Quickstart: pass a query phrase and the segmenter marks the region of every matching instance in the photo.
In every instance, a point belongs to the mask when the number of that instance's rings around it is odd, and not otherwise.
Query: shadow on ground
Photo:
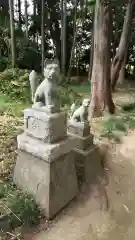
[[[88,189],[83,188],[78,200],[70,204],[70,206],[59,215],[51,229],[41,232],[32,238],[35,240],[40,240],[44,239],[53,240],[70,240],[78,240],[76,239],[85,240],[91,239],[94,240],[106,240],[104,239],[112,240],[116,239],[123,240],[131,240],[135,239],[135,232],[134,228],[135,220],[135,206],[134,202],[135,196],[135,163],[134,159],[135,153],[134,145],[135,137],[135,133],[131,136],[123,138],[123,144],[120,145],[119,148],[115,149],[108,155],[108,159],[104,164],[105,178],[98,178],[98,181],[86,188]]]

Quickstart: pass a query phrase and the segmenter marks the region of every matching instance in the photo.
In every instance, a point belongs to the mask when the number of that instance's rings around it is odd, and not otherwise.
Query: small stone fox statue
[[[88,121],[88,109],[90,102],[90,100],[88,99],[84,99],[81,106],[75,110],[71,117],[71,120],[79,122],[83,122],[83,123],[87,121]]]
[[[57,81],[59,77],[60,72],[59,63],[57,59],[53,59],[55,60],[45,60],[44,75],[44,79],[38,87],[37,86],[35,82],[36,78],[35,75],[36,74],[31,72],[31,79],[32,79],[30,83],[31,87],[33,104],[33,108],[38,102],[39,106],[51,106],[55,107],[57,100]],[[36,86],[36,91],[35,89]]]

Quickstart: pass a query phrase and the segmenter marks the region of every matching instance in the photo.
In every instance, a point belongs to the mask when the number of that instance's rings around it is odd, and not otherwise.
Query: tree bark
[[[101,0],[96,0],[95,12],[94,29],[94,48],[93,63],[92,78],[91,83],[92,85],[91,90],[92,98],[91,96],[90,113],[90,118],[102,116],[104,111],[106,107],[108,107],[109,113],[113,114],[115,111],[115,106],[112,99],[111,90],[110,69],[111,64],[110,60],[111,52],[111,39],[112,33],[111,35],[112,28],[109,26],[112,26],[112,20],[111,7],[109,3],[107,4],[101,2]]]
[[[11,48],[12,62],[12,67],[14,68],[16,64],[16,55],[15,42],[15,38],[14,23],[14,9],[13,4],[14,4],[13,0],[9,0],[9,5],[10,19],[10,24],[11,38]]]
[[[18,10],[19,24],[20,29],[22,24],[21,13],[21,0],[18,0]]]
[[[132,24],[133,16],[133,12],[135,5],[135,0],[130,0],[127,6],[126,14],[124,22],[123,29],[121,36],[120,42],[119,44],[118,51],[117,51],[115,56],[112,62],[111,71],[111,77],[112,91],[116,90],[115,89],[116,84],[119,77],[119,73],[121,69],[122,65],[122,64],[124,61],[125,55],[125,51],[128,51],[129,42],[130,38],[130,33]]]
[[[77,30],[77,7],[78,3],[76,0],[74,8],[74,19],[73,34],[73,43],[71,51],[70,59],[68,72],[67,77],[69,81],[69,79],[71,74],[72,66],[72,62],[74,54],[76,44]]]
[[[92,74],[93,61],[93,57],[94,43],[94,14],[95,16],[94,11],[93,9],[93,14],[92,19],[93,23],[91,35],[92,36],[91,43],[90,59],[90,62],[88,76],[88,80],[91,80]]]
[[[44,55],[45,51],[44,43],[45,41],[44,27],[45,19],[45,10],[44,12],[45,8],[45,0],[42,0],[42,7],[41,22],[41,36],[42,40],[41,38],[42,52],[42,78],[44,75],[44,67],[45,53]]]
[[[119,85],[123,85],[123,84],[125,80],[125,67],[127,60],[127,53],[126,53],[124,58],[124,62],[123,60],[119,74],[118,83]]]
[[[66,14],[67,16],[66,9],[66,0],[61,0],[61,69],[63,74],[65,75],[66,66],[65,68],[66,62],[66,18],[67,20]]]
[[[28,5],[27,4],[27,0],[25,0],[25,20],[26,34],[26,40],[28,40],[28,16],[27,9]]]
[[[36,0],[33,0],[33,25],[35,26],[36,12]],[[36,41],[36,33],[33,34],[34,38],[35,43]]]

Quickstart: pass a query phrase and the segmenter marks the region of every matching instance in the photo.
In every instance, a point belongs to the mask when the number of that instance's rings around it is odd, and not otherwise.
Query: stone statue
[[[59,63],[57,59],[53,59],[55,60],[45,60],[44,75],[44,79],[41,83],[37,88],[34,95],[33,100],[33,107],[46,107],[49,109],[53,108],[53,109],[57,108],[57,80],[59,76],[60,72]]]
[[[32,70],[29,75],[29,80],[31,89],[31,93],[32,103],[34,100],[34,95],[36,91],[38,83],[38,77],[37,73],[33,70]]]
[[[87,122],[88,120],[88,109],[90,102],[90,100],[88,99],[84,99],[81,106],[75,110],[73,114],[70,119],[74,121],[81,122]]]

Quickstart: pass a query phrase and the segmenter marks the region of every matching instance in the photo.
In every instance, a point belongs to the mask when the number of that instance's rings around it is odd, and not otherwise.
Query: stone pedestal
[[[78,182],[93,183],[95,182],[98,177],[99,176],[103,175],[103,169],[101,164],[101,160],[100,153],[98,147],[93,144],[93,136],[90,132],[90,127],[88,122],[83,123],[71,121],[71,119],[68,123],[68,134],[73,137],[76,143],[76,145],[74,149],[76,170],[78,178]]]
[[[36,109],[27,109],[25,110],[24,111],[24,129],[27,134],[28,135],[36,138],[37,139],[45,141],[43,142],[51,143],[55,142],[66,137],[67,135],[67,115],[64,113],[53,113],[49,114],[48,112],[44,111],[40,111]]]
[[[65,113],[51,113],[49,114],[44,111],[40,111],[35,109],[26,109],[24,112],[24,121],[25,119],[24,133],[18,136],[17,140],[18,144],[18,156],[14,172],[14,182],[22,189],[26,191],[34,196],[37,202],[43,210],[45,215],[48,219],[52,218],[77,195],[77,182],[76,175],[74,158],[74,154],[71,149],[75,147],[75,142],[73,136],[67,136],[67,123],[66,121],[67,117]]]

